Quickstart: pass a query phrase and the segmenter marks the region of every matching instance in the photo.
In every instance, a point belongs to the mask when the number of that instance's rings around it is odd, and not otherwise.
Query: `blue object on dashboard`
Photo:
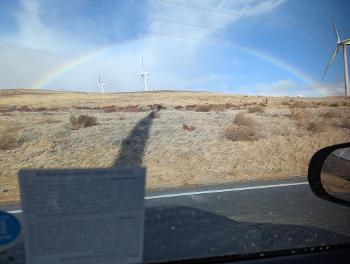
[[[19,236],[21,228],[20,224],[16,217],[6,212],[2,211],[0,211],[0,247],[8,244],[12,242]]]

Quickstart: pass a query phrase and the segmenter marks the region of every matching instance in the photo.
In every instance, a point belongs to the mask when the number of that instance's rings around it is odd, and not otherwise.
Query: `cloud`
[[[329,95],[340,96],[344,96],[344,87],[343,83],[339,82],[333,83],[320,83],[316,82],[311,84],[301,84],[289,79],[279,80],[275,82],[268,83],[264,82],[257,83],[249,86],[243,86],[239,88],[240,93],[255,94],[273,96],[316,96],[314,95],[322,96]]]
[[[41,79],[49,72],[75,57],[103,45],[114,43],[118,44],[114,52],[103,57],[98,57],[75,68],[49,83],[45,88],[92,91],[98,89],[96,73],[101,72],[107,84],[106,91],[124,90],[141,90],[142,86],[139,78],[141,54],[145,56],[145,66],[150,73],[150,85],[159,89],[227,90],[233,78],[217,69],[214,73],[210,66],[211,62],[205,59],[208,52],[215,55],[218,51],[206,49],[206,44],[196,41],[187,41],[176,38],[163,38],[161,34],[194,38],[210,38],[243,17],[250,17],[266,14],[280,6],[285,0],[219,0],[215,1],[205,0],[172,1],[164,0],[147,0],[143,10],[137,10],[138,1],[128,1],[128,9],[112,6],[102,10],[110,12],[107,18],[97,14],[101,9],[90,11],[89,2],[81,2],[82,6],[75,6],[65,14],[67,6],[59,5],[55,2],[39,0],[21,0],[19,10],[15,15],[19,30],[5,39],[0,36],[0,55],[3,59],[0,64],[3,76],[0,80],[0,87],[31,87],[36,80]],[[130,23],[129,16],[136,19],[139,14],[139,19]],[[122,16],[126,21],[116,19]],[[188,25],[202,25],[202,28]],[[146,15],[141,17],[144,10]],[[141,26],[132,28],[136,24]],[[71,4],[80,2],[73,1]],[[48,14],[53,14],[51,18]]]
[[[177,34],[186,37],[205,38],[215,33],[243,17],[247,17],[267,13],[273,10],[282,4],[285,0],[240,0],[236,1],[226,0],[213,1],[209,0],[193,0],[181,2],[163,0],[149,1],[149,32],[154,33]],[[173,22],[176,21],[181,23]]]

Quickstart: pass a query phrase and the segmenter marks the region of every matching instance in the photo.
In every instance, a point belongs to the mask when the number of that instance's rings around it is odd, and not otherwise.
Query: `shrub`
[[[14,129],[8,126],[4,127],[5,128],[0,129],[0,149],[3,150],[7,150],[12,149],[16,146],[17,142],[17,138]]]
[[[350,129],[350,119],[344,119],[342,122],[341,127],[344,128]]]
[[[152,105],[148,105],[149,109],[154,110],[161,111],[159,110],[168,109],[166,107],[160,104],[154,104]]]
[[[212,110],[216,112],[222,112],[226,111],[229,107],[229,105],[227,104],[215,104],[211,105],[211,110]]]
[[[76,118],[73,114],[70,118],[70,123],[72,127],[72,129],[77,129],[84,128],[97,125],[97,118],[92,116],[86,115],[81,115],[77,117]]]
[[[229,125],[225,128],[224,135],[227,139],[234,141],[250,141],[257,140],[261,137],[260,136],[258,132],[259,127],[255,120],[251,117],[249,117],[246,113],[240,112],[235,117],[232,124]]]
[[[234,124],[241,126],[255,126],[256,124],[255,120],[251,117],[247,116],[247,114],[243,112],[241,112],[236,115],[234,120],[233,121]]]
[[[209,104],[206,104],[202,105],[198,105],[196,108],[196,112],[209,112],[211,109],[211,105]]]
[[[116,112],[118,109],[116,106],[112,105],[108,106],[104,106],[103,105],[102,110],[106,113]]]
[[[186,105],[185,108],[185,110],[191,111],[196,109],[197,105]]]
[[[308,111],[303,108],[291,107],[290,109],[291,113],[290,116],[292,119],[299,120],[303,120],[307,118],[310,114]]]
[[[248,108],[248,112],[251,113],[264,113],[265,111],[265,109],[260,105],[254,105],[256,106],[252,106]]]
[[[328,103],[324,101],[320,102],[317,102],[316,105],[319,106],[327,107],[328,105]]]
[[[183,130],[187,131],[191,131],[190,132],[196,129],[194,126],[190,125],[188,125],[184,123],[183,126]]]
[[[331,103],[330,106],[333,107],[338,107],[341,105],[337,102],[333,103]]]
[[[323,121],[313,121],[309,123],[308,122],[306,129],[311,132],[323,132],[327,130],[327,124]]]
[[[257,127],[253,126],[252,127],[248,126],[239,126],[234,124],[230,124],[225,130],[225,137],[230,140],[235,141],[249,141],[258,140],[259,138]]]
[[[320,114],[321,117],[328,118],[341,118],[342,116],[342,114],[335,110],[330,110],[324,113]]]
[[[313,108],[317,107],[317,103],[312,101],[295,101],[292,105],[291,103],[291,107],[304,108]]]

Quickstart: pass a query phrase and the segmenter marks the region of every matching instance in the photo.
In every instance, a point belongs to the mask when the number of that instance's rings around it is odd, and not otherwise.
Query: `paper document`
[[[89,169],[29,170],[20,171],[19,178],[22,208],[23,212],[26,259],[26,264],[57,263],[100,264],[109,263],[142,263],[143,247],[144,206],[145,182],[145,169],[140,167],[126,167],[124,168]]]

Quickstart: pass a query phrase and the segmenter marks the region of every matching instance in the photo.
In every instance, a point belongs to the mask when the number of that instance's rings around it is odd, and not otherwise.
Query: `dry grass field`
[[[0,90],[0,203],[19,200],[19,191],[17,181],[18,169],[29,168],[108,167],[118,165],[137,165],[142,164],[147,167],[147,189],[182,186],[194,186],[204,184],[213,184],[260,179],[284,178],[296,176],[305,177],[309,160],[316,150],[328,145],[350,141],[350,100],[343,97],[313,98],[272,97],[236,95],[201,92],[163,92],[103,94],[91,93],[57,92],[44,90],[16,89],[18,90]]]

